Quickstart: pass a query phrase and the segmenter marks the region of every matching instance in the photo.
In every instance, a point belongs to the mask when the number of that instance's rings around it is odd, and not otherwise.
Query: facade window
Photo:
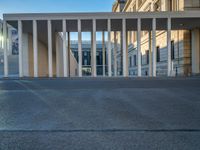
[[[135,54],[134,56],[134,60],[133,58],[134,64],[135,67],[137,64],[137,59],[136,61],[137,58]]]
[[[157,62],[160,62],[160,49],[159,45],[156,49],[157,55]]]
[[[132,57],[129,57],[129,67],[132,67]]]
[[[171,41],[171,60],[174,60],[175,58],[175,50],[174,41]]]
[[[84,59],[84,64],[82,65],[88,65],[87,59]]]
[[[101,52],[97,52],[96,61],[97,61],[97,65],[102,65],[102,53]]]
[[[149,50],[147,50],[146,53],[146,63],[149,64]]]

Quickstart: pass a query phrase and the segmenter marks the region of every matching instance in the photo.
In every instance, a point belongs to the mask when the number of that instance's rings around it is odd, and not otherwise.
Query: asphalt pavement
[[[0,150],[66,150],[64,149],[77,150],[137,150],[200,150],[200,77],[192,77],[190,78],[81,78],[59,79],[4,79],[0,80]]]

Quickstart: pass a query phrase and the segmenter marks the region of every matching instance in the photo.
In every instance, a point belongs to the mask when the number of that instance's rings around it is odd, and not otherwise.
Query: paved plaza
[[[173,150],[196,150],[200,149],[200,77],[193,77],[191,78],[95,78],[82,78],[60,79],[29,79],[17,80],[19,79],[0,80],[0,150],[62,150],[66,149],[99,150]]]

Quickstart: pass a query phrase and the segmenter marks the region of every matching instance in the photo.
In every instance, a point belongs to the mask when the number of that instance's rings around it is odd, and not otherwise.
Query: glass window
[[[149,50],[147,50],[146,53],[146,64],[149,64]]]
[[[157,62],[160,62],[160,47],[159,46],[155,49],[157,49]]]
[[[134,57],[134,66],[136,66],[137,65],[136,60],[137,58],[135,54]]]
[[[174,60],[175,58],[175,54],[174,41],[171,41],[171,59]]]
[[[132,67],[132,57],[130,55],[129,60],[129,67]]]

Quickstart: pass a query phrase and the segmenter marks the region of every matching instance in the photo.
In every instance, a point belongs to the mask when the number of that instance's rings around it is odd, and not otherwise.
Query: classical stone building
[[[199,37],[200,35],[199,28],[191,30],[173,30],[171,33],[171,64],[172,68],[171,75],[187,75],[199,73],[199,45],[200,42]],[[149,12],[172,11],[185,11],[189,10],[191,11],[200,10],[200,0],[117,0],[113,5],[112,12]],[[168,69],[167,59],[168,55],[167,50],[167,34],[166,30],[156,32],[156,57],[157,65],[156,74],[159,76],[167,75],[167,67]],[[141,55],[142,75],[145,76],[152,75],[152,41],[152,31],[142,31],[141,36]],[[129,31],[127,34],[128,60],[129,68],[129,75],[134,76],[138,74],[137,69],[138,62],[137,42],[137,32]],[[122,63],[122,36],[121,32],[114,32],[112,35],[112,42],[115,43],[113,47],[113,53],[117,55],[115,56],[116,60],[112,62],[115,71],[118,75],[122,74],[122,70],[123,66]],[[196,47],[198,47],[198,49],[196,52]],[[194,59],[196,55],[198,58]]]

